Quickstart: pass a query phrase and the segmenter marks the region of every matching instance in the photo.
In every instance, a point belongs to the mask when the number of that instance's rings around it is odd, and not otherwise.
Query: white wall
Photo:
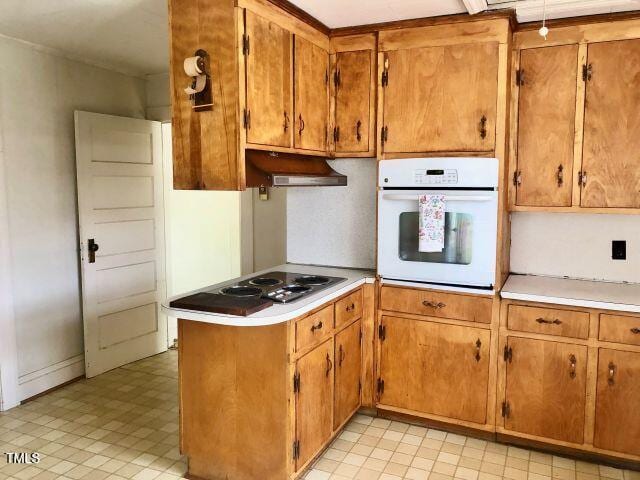
[[[145,118],[145,81],[66,59],[21,42],[0,37],[0,132],[4,140],[4,170],[5,184],[0,186],[7,199],[8,231],[13,308],[17,331],[19,375],[24,379],[37,377],[39,372],[49,372],[78,359],[82,362],[83,342],[79,278],[73,110],[77,109],[108,114]]]
[[[168,73],[151,75],[146,76],[146,119],[167,122],[171,121],[170,81]]]
[[[375,268],[376,205],[376,182],[377,162],[373,159],[337,159],[329,162],[335,170],[346,175],[348,179],[348,187],[307,187],[287,188],[287,261],[292,263],[313,264],[362,268]]]
[[[555,213],[525,213],[520,212],[511,214],[511,272],[613,281],[640,282],[640,216],[632,215],[563,214]],[[627,240],[627,261],[611,260],[611,240]]]

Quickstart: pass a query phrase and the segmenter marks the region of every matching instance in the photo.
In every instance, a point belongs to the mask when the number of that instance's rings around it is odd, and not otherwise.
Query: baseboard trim
[[[19,400],[23,401],[53,388],[82,376],[85,374],[84,355],[80,354],[71,358],[28,374],[19,377],[18,382]]]

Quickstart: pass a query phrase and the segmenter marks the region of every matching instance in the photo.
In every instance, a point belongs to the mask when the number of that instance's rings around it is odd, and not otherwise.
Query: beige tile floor
[[[171,351],[117,369],[92,379],[76,382],[0,415],[0,480],[56,479],[89,480],[178,480],[186,471],[186,461],[178,452],[177,352]],[[640,480],[640,473],[572,460],[412,425],[357,414],[339,436],[314,464],[305,476],[305,480],[397,480],[401,479],[420,480],[599,480]],[[41,452],[42,460],[36,465],[7,464],[3,452]]]

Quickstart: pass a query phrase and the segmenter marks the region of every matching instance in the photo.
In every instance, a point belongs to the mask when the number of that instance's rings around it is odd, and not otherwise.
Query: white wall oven
[[[383,279],[457,287],[493,290],[496,258],[498,202],[498,160],[494,158],[422,158],[384,160],[379,163],[378,222],[378,273]],[[419,199],[421,195],[444,196],[444,240],[442,250],[426,252],[419,250]]]

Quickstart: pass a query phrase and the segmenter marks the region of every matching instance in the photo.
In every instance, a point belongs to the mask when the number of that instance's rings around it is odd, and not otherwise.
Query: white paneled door
[[[159,311],[166,292],[164,230],[161,126],[159,122],[76,111],[75,117],[79,223],[80,239],[86,376],[91,377],[128,363],[166,350],[167,343],[166,317]]]

